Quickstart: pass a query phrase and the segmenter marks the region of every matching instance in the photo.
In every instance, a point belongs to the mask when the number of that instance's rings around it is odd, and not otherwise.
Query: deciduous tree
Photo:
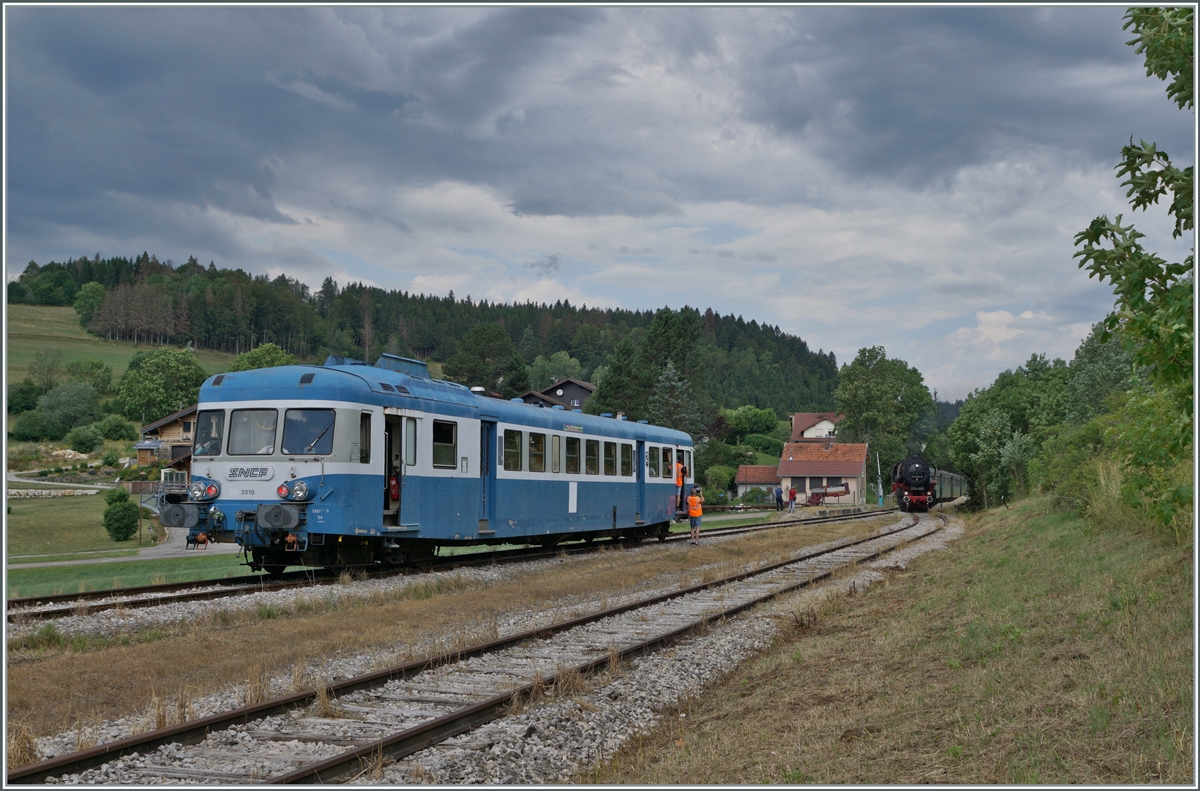
[[[200,386],[208,376],[207,372],[200,366],[191,350],[167,348],[157,352],[126,373],[122,381],[119,395],[125,417],[144,423],[153,422],[197,401]]]

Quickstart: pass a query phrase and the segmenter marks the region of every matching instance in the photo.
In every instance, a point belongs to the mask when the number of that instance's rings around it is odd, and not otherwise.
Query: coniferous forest
[[[84,327],[99,337],[164,345],[184,345],[238,353],[272,342],[301,360],[322,362],[329,353],[372,361],[385,352],[445,363],[471,351],[464,342],[469,331],[484,323],[502,326],[517,358],[534,373],[531,385],[557,360],[565,372],[602,385],[592,410],[623,410],[633,417],[645,417],[655,387],[669,363],[690,391],[701,419],[721,408],[747,404],[772,408],[781,417],[796,411],[832,410],[839,369],[833,352],[813,351],[801,338],[783,333],[778,327],[692,308],[637,311],[576,306],[564,301],[548,304],[502,304],[453,295],[430,296],[351,283],[343,287],[328,277],[317,290],[284,275],[273,278],[199,263],[193,256],[180,266],[146,253],[136,257],[84,258],[40,265],[31,261],[17,281],[7,285],[9,303],[74,306]]]

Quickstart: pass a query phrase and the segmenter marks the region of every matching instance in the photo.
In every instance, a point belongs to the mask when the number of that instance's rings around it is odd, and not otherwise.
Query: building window
[[[189,421],[184,421],[183,424],[183,433],[186,435],[191,433],[192,423]]]
[[[566,437],[566,473],[571,474],[579,474],[580,470],[580,438]]]
[[[580,400],[578,399],[572,399],[570,403],[570,404],[573,408],[575,407],[579,407],[580,405]]]
[[[585,440],[585,472],[589,475],[599,475],[599,440]]]
[[[434,467],[451,468],[457,467],[457,451],[456,447],[457,433],[457,422],[433,420],[432,450],[432,462]]]

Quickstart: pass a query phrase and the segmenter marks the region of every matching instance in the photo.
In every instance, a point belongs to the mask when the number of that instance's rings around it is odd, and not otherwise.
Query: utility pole
[[[882,507],[884,497],[883,493],[881,475],[880,455],[877,451],[877,485],[879,496],[879,506]]]

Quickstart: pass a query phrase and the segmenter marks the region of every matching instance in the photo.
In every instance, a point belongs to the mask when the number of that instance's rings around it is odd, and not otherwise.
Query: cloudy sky
[[[316,286],[326,276],[425,293],[650,309],[684,304],[771,323],[848,362],[861,346],[880,345],[919,368],[942,397],[961,397],[1038,351],[1066,358],[1113,303],[1111,291],[1075,268],[1072,239],[1096,214],[1129,212],[1112,167],[1128,138],[1155,140],[1182,164],[1192,164],[1194,114],[1178,110],[1126,42],[1121,7],[900,8],[315,8],[55,8],[6,6],[6,268],[10,280],[30,261],[151,252],[179,263],[189,257],[274,276],[283,272]],[[1178,261],[1188,243],[1173,241],[1163,212],[1138,219],[1152,246]]]

